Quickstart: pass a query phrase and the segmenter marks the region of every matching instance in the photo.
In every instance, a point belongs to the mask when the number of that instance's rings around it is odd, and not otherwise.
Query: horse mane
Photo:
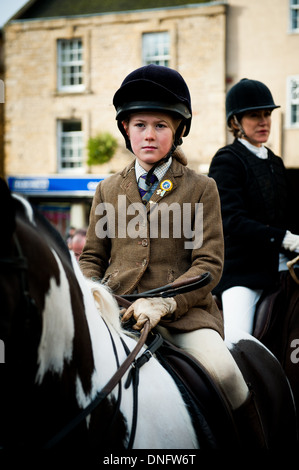
[[[18,194],[12,193],[11,194],[12,200],[14,201],[15,205],[16,213],[19,208],[23,214],[29,221],[31,224],[36,225],[34,218],[34,213],[32,205],[22,196]]]
[[[42,229],[44,235],[46,235],[49,243],[60,249],[62,253],[66,256],[69,262],[71,263],[71,258],[69,250],[66,243],[59,232],[53,226],[44,216],[37,208],[32,205],[25,199],[21,196],[14,194],[12,195],[16,202],[19,202],[22,209],[30,223]]]
[[[94,281],[90,279],[85,278],[85,281],[92,294],[97,308],[102,317],[106,323],[113,327],[118,334],[125,333],[120,320],[120,312],[119,307],[116,300],[113,296],[111,291],[109,287]]]

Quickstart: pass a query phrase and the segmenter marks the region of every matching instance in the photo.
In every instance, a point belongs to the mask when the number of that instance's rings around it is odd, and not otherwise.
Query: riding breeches
[[[252,335],[255,313],[257,304],[263,292],[261,289],[256,290],[241,286],[236,286],[228,289],[222,293],[222,305],[224,321],[225,336],[229,336],[229,332],[231,328],[236,328],[246,332]]]
[[[173,333],[161,326],[155,327],[165,339],[184,350],[190,354],[201,363],[211,376],[222,392],[233,410],[239,408],[245,401],[249,395],[249,390],[241,372],[234,359],[218,332],[211,329],[205,328],[185,333]]]

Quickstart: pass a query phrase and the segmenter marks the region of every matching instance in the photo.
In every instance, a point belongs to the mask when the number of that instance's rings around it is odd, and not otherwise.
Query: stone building
[[[0,176],[4,178],[4,120],[4,106],[5,96],[4,75],[4,55],[3,38],[3,34],[0,28]]]
[[[296,142],[299,136],[299,60],[296,53],[299,45],[299,6],[295,0],[235,0],[203,2],[176,0],[91,0],[87,2],[60,0],[30,0],[4,27],[5,57],[5,96],[4,171],[12,189],[24,193],[39,206],[63,233],[67,225],[86,226],[91,199],[98,180],[122,168],[133,156],[125,149],[123,140],[117,128],[112,98],[124,77],[132,70],[142,65],[153,62],[175,68],[182,74],[189,86],[192,98],[193,118],[190,135],[184,140],[183,148],[191,167],[199,172],[205,172],[214,153],[231,138],[227,133],[225,119],[225,95],[229,87],[244,77],[258,79],[268,84],[281,108],[273,114],[273,129],[269,146],[284,158],[287,166],[293,170],[299,167]],[[88,167],[86,146],[89,138],[100,132],[109,132],[118,139],[119,145],[115,155],[107,164]]]
[[[228,86],[245,77],[260,80],[267,84],[270,88],[276,101],[282,107],[272,113],[272,127],[271,138],[268,145],[284,159],[285,165],[289,168],[299,168],[299,155],[298,151],[299,131],[299,6],[298,0],[228,0],[227,19],[226,66],[226,80]]]

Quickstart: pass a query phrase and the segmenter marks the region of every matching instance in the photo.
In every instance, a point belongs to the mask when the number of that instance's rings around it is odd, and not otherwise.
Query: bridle
[[[65,426],[55,435],[44,444],[43,448],[47,449],[55,446],[91,414],[119,383],[119,390],[118,407],[120,400],[120,381],[131,365],[131,368],[124,387],[127,388],[133,384],[133,415],[131,433],[127,449],[130,449],[133,447],[137,423],[139,369],[147,362],[148,362],[155,352],[162,345],[163,340],[160,334],[156,334],[150,345],[137,360],[136,357],[145,343],[150,330],[150,324],[148,320],[144,325],[143,330],[137,343],[134,349],[130,352],[123,339],[120,338],[128,358],[120,365],[117,354],[117,349],[112,335],[104,319],[103,320],[109,332],[118,368],[115,373],[87,407],[82,410]],[[18,238],[16,233],[13,233],[13,239],[17,254],[16,256],[4,257],[0,258],[0,269],[16,270],[19,274],[21,293],[21,299],[25,304],[25,324],[28,329],[32,318],[32,311],[37,311],[34,299],[29,294],[28,271],[28,264],[27,259],[24,255]],[[210,273],[204,273],[203,275],[183,281],[171,284],[135,295],[115,296],[119,304],[126,307],[139,297],[155,297],[158,295],[162,297],[169,297],[201,287],[209,283],[211,278]]]
[[[6,270],[14,270],[18,272],[19,276],[21,295],[21,301],[25,307],[24,309],[25,313],[25,326],[28,327],[31,319],[32,310],[36,310],[36,305],[34,300],[31,296],[29,292],[28,273],[28,264],[27,259],[24,255],[17,235],[14,231],[13,236],[13,240],[14,244],[17,254],[10,256],[0,257],[0,271],[4,269]]]
[[[109,332],[118,368],[115,373],[108,382],[89,405],[85,408],[61,430],[44,444],[44,448],[51,448],[55,446],[96,409],[100,404],[112,391],[132,364],[136,374],[140,367],[152,357],[154,347],[148,349],[135,361],[137,355],[145,343],[149,332],[149,321],[144,326],[143,332],[134,349],[130,352],[122,339],[127,356],[126,360],[120,365],[119,364],[115,343],[107,324],[104,322]],[[16,250],[16,255],[0,257],[0,270],[13,270],[18,272],[21,292],[21,297],[20,301],[25,308],[23,310],[25,314],[25,327],[28,329],[31,323],[33,308],[36,313],[36,306],[34,300],[29,293],[28,272],[28,262],[22,250],[17,234],[14,231],[13,238],[14,246]],[[134,390],[134,403],[133,424],[128,448],[132,448],[136,429],[136,419],[137,411],[136,390]],[[153,346],[158,346],[156,342]],[[138,381],[133,381],[138,385]]]
[[[13,235],[13,239],[17,252],[17,256],[10,256],[0,257],[0,268],[13,269],[21,270],[21,272],[28,269],[27,259],[24,256],[16,233],[14,231]]]

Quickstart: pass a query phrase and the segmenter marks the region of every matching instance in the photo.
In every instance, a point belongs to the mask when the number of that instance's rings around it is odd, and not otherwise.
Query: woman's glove
[[[141,298],[135,301],[125,312],[122,318],[123,323],[124,322],[130,319],[133,314],[136,323],[132,328],[140,331],[143,326],[147,320],[149,320],[151,329],[155,327],[159,323],[160,319],[166,315],[174,312],[177,305],[173,297],[168,298],[156,297],[154,298]]]
[[[287,230],[286,233],[286,234],[282,242],[282,247],[287,250],[292,251],[298,252],[299,254],[299,235],[292,234],[291,232]]]

